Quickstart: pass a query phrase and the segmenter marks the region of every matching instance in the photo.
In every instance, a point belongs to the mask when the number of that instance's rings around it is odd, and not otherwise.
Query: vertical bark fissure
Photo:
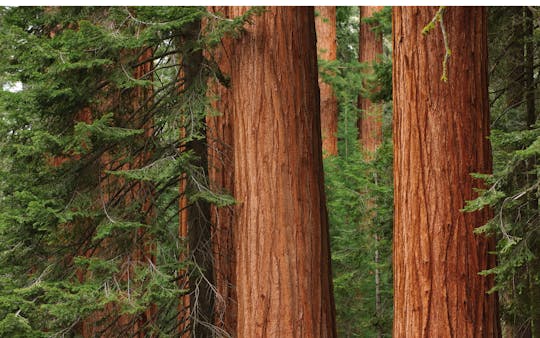
[[[313,8],[303,7],[269,7],[267,12],[253,19],[253,24],[247,27],[238,40],[224,39],[224,45],[231,47],[223,62],[230,63],[231,87],[226,90],[231,98],[223,112],[229,115],[233,123],[234,195],[239,204],[235,207],[234,244],[237,259],[235,279],[238,305],[236,332],[237,337],[289,337],[294,336],[335,337],[334,315],[329,258],[327,219],[323,190],[320,121],[315,32]],[[225,14],[230,18],[245,13],[247,7],[228,7]]]
[[[367,97],[359,96],[358,101],[358,106],[360,109],[360,116],[358,120],[359,137],[360,143],[368,156],[372,156],[375,151],[382,142],[382,104],[373,102]],[[370,64],[366,71],[366,75],[374,75],[373,65],[377,62],[383,52],[382,35],[372,31],[372,26],[361,21],[359,32],[359,62]],[[377,12],[382,10],[383,6],[363,6],[359,7],[360,13],[360,20],[371,17]],[[379,89],[377,88],[371,88],[371,95]],[[369,89],[373,85],[367,81],[365,83]]]
[[[467,214],[460,213],[466,201],[476,197],[473,189],[481,186],[469,176],[471,172],[490,172],[489,117],[487,89],[487,28],[485,8],[449,7],[444,15],[452,56],[448,63],[448,83],[440,81],[445,48],[441,32],[433,29],[426,37],[420,32],[438,10],[433,7],[395,7],[393,15],[394,39],[393,43],[394,141],[395,214],[394,223],[394,337],[436,337],[440,336],[495,337],[500,335],[497,313],[497,294],[485,294],[493,285],[493,277],[478,276],[478,272],[493,267],[495,258],[487,253],[494,249],[494,239],[474,235],[473,230],[491,218],[489,209]]]
[[[322,144],[323,153],[327,156],[333,156],[337,155],[337,131],[338,109],[338,102],[331,85],[326,83],[319,77],[320,98],[321,120]],[[315,9],[319,14],[315,19],[315,23],[317,38],[317,43],[318,57],[323,60],[331,61],[335,61],[337,53],[336,26],[336,6],[316,6]]]
[[[212,239],[214,263],[214,275],[217,294],[215,302],[215,325],[233,337],[236,337],[237,308],[235,272],[236,263],[234,219],[233,206],[219,208],[212,205],[211,214],[211,220],[213,228]],[[232,97],[226,87],[214,79],[209,82],[210,95],[218,96],[212,103],[213,108],[221,113],[219,116],[207,116],[207,133],[209,172],[209,181],[211,190],[234,195],[233,123],[230,108],[233,104]],[[212,56],[223,73],[227,75],[231,74],[231,66],[229,59],[231,52],[230,40],[223,40],[220,47],[216,50]],[[210,12],[228,15],[228,7],[207,7]]]

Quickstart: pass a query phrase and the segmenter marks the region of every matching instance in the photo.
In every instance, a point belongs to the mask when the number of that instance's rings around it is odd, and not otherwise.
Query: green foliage
[[[530,329],[531,323],[540,313],[536,299],[540,289],[540,255],[539,179],[540,123],[528,125],[527,111],[532,108],[537,121],[538,113],[533,105],[525,99],[527,95],[539,95],[536,86],[527,88],[524,77],[531,76],[524,67],[525,60],[523,56],[526,41],[532,41],[537,44],[538,38],[534,30],[528,37],[522,29],[529,19],[525,14],[530,8],[515,7],[509,9],[491,8],[489,18],[490,41],[490,92],[492,119],[492,130],[490,138],[492,144],[494,168],[492,175],[473,174],[474,177],[484,181],[487,187],[479,192],[479,197],[468,203],[464,210],[470,212],[489,206],[494,210],[494,217],[484,225],[477,228],[475,232],[498,237],[496,253],[499,265],[489,270],[481,272],[482,275],[495,275],[496,285],[491,292],[499,292],[503,324],[520,336]]]
[[[232,197],[209,189],[204,166],[204,153],[194,151],[192,145],[205,139],[205,116],[211,110],[206,92],[207,77],[221,74],[212,61],[210,48],[225,34],[237,36],[252,16],[263,11],[258,7],[231,21],[209,13],[202,7],[2,7],[0,11],[0,82],[4,89],[20,87],[18,91],[0,90],[0,337],[74,336],[83,320],[94,319],[95,325],[105,328],[103,336],[122,336],[152,305],[157,309],[154,320],[146,322],[144,330],[160,336],[175,336],[177,325],[178,297],[188,291],[178,284],[180,270],[187,268],[195,281],[200,269],[190,260],[182,258],[186,240],[178,237],[179,197],[186,196],[191,209],[197,210],[202,202],[225,206],[234,203]],[[181,68],[190,61],[196,73],[185,75]],[[204,17],[209,21],[205,31],[199,34],[197,26]],[[104,308],[112,309],[106,317],[91,316]],[[179,193],[180,180],[190,181],[187,190]],[[127,314],[125,328],[117,319]],[[201,55],[204,49],[210,55],[207,60]]]
[[[336,6],[337,44],[337,59],[345,63],[353,61],[358,59],[358,6]]]
[[[370,24],[372,31],[383,36],[390,36],[392,32],[392,20],[391,22],[392,6],[385,6],[382,10],[375,12],[372,17],[362,18],[362,22]]]
[[[357,123],[359,114],[358,95],[384,102],[391,98],[391,60],[382,55],[383,62],[374,64],[376,70],[375,75],[366,75],[366,69],[371,66],[357,62],[358,31],[358,8],[337,7],[338,43],[338,60],[331,62],[319,60],[320,77],[332,86],[339,103],[338,140],[339,156],[325,158],[325,178],[330,227],[334,281],[334,294],[337,313],[338,335],[346,337],[374,337],[380,332],[386,337],[391,336],[393,298],[392,293],[391,253],[393,206],[392,172],[391,107],[384,103],[384,141],[372,161],[365,159],[359,145]],[[368,19],[383,33],[388,34],[391,12],[387,9],[375,18]],[[381,309],[377,312],[375,276],[378,272],[380,279],[379,286]],[[383,89],[372,94],[377,87]],[[380,261],[375,261],[376,251]],[[385,48],[385,56],[390,51]]]
[[[355,337],[367,337],[376,336],[379,329],[386,336],[391,337],[392,315],[392,293],[391,248],[393,209],[393,193],[391,176],[392,160],[392,152],[391,141],[387,138],[385,143],[379,149],[373,161],[365,161],[360,152],[356,151],[347,157],[328,157],[325,162],[325,176],[331,234],[332,258],[334,277],[334,294],[337,308],[338,330],[340,335]],[[375,307],[375,279],[376,269],[380,275],[380,293],[382,309],[378,314]],[[376,250],[380,258],[379,262],[374,261]]]

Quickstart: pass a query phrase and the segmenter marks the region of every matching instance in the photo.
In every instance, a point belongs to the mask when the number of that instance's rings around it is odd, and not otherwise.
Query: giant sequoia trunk
[[[333,91],[332,86],[326,83],[319,77],[320,97],[321,120],[322,142],[322,148],[325,155],[337,155],[337,133],[338,103]],[[319,14],[316,18],[315,22],[317,38],[317,49],[319,54],[319,58],[330,61],[336,60],[337,49],[336,30],[336,6],[317,6],[316,10]]]
[[[367,97],[360,96],[358,103],[361,115],[358,121],[359,137],[362,147],[366,152],[367,156],[371,156],[374,151],[378,148],[382,141],[382,105],[379,103],[374,103]],[[372,26],[361,21],[359,33],[359,62],[366,63],[376,63],[378,58],[383,52],[382,35],[372,31]],[[363,6],[359,8],[360,12],[360,19],[369,18],[375,13],[381,10],[382,6]],[[367,74],[372,74],[373,70],[371,67],[367,69]],[[376,91],[376,88],[371,89]]]
[[[489,173],[491,169],[491,154],[489,140],[489,111],[487,87],[487,37],[486,10],[482,8],[449,7],[444,14],[443,18],[452,55],[448,62],[448,82],[440,81],[445,50],[443,36],[438,24],[427,36],[420,33],[438,11],[433,7],[395,7],[393,12],[394,52],[393,80],[394,104],[394,167],[395,189],[394,254],[394,337],[500,337],[497,313],[497,294],[486,294],[493,285],[493,278],[477,275],[480,271],[493,267],[496,259],[487,252],[494,250],[494,239],[473,234],[474,228],[483,225],[491,216],[489,209],[467,214],[460,212],[466,201],[476,197],[474,190],[481,184],[470,176],[471,172]]]
[[[273,7],[259,17],[255,17],[238,40],[223,42],[230,48],[222,60],[229,65],[231,83],[225,105],[217,104],[231,120],[233,130],[234,192],[237,201],[234,230],[235,267],[238,313],[236,329],[236,337],[335,337],[334,312],[331,281],[328,228],[323,182],[316,47],[313,7]],[[227,7],[223,12],[231,18],[246,12],[247,7]]]

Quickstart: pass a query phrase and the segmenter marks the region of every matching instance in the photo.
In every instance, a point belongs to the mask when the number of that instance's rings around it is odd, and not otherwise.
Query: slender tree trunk
[[[133,203],[140,203],[141,207],[141,213],[146,215],[145,220],[149,225],[155,216],[152,200],[153,188],[142,183],[138,183],[131,192],[131,196],[128,202]],[[148,264],[148,261],[155,265],[155,247],[148,244],[151,240],[150,236],[145,229],[141,228],[137,232],[138,247],[133,254],[133,260],[140,264]],[[136,321],[133,330],[137,338],[152,337],[148,328],[154,319],[157,309],[156,304],[151,304],[145,311]],[[135,112],[142,108],[149,97],[153,96],[153,88],[137,86],[132,96],[132,111]],[[151,138],[154,130],[153,125],[153,119],[147,119],[147,116],[142,115],[136,117],[134,121],[139,128],[143,127],[144,131],[143,137],[146,141]],[[135,68],[134,77],[137,79],[144,79],[149,80],[149,76],[151,76],[153,67],[151,62],[146,62]],[[150,150],[145,148],[134,160],[133,167],[140,168],[145,167],[151,156]],[[149,60],[153,55],[153,48],[147,48],[139,58],[139,61]]]
[[[437,7],[393,7],[393,57],[395,218],[394,225],[394,337],[500,337],[497,308],[497,293],[487,294],[493,285],[493,276],[479,276],[478,272],[495,266],[495,257],[487,253],[495,248],[495,240],[474,234],[473,230],[491,218],[491,211],[486,209],[472,213],[460,213],[466,201],[476,197],[475,189],[482,185],[469,175],[474,172],[491,173],[491,151],[489,141],[489,110],[487,86],[487,15],[484,7],[449,7],[443,15],[449,46],[453,54],[448,61],[448,82],[441,81],[445,51],[442,32],[438,24],[426,37],[421,31],[432,19],[437,11]]]
[[[196,267],[183,270],[185,277],[182,282],[189,287],[189,293],[181,297],[179,314],[180,318],[179,334],[183,337],[212,337],[212,332],[214,300],[213,283],[213,264],[211,238],[210,205],[207,201],[197,201],[188,204],[187,195],[189,191],[197,192],[200,188],[193,182],[204,180],[208,177],[208,153],[206,141],[201,139],[194,139],[183,145],[181,151],[192,151],[196,158],[195,166],[202,169],[200,177],[194,172],[182,176],[180,186],[180,198],[179,233],[182,238],[187,239],[187,252]],[[203,58],[202,51],[188,50],[183,55],[180,78],[183,84],[179,90],[184,91],[198,91],[202,94],[199,72],[200,74]],[[180,44],[186,44],[196,39],[200,33],[201,21],[195,21],[186,25],[182,34]],[[184,127],[181,131],[181,135],[186,136],[186,130],[196,128],[185,121]]]
[[[337,155],[337,130],[338,108],[338,102],[331,86],[325,82],[319,77],[320,98],[321,118],[322,144],[322,148],[325,156],[333,156]],[[314,8],[319,14],[315,19],[315,23],[317,38],[317,45],[318,55],[320,59],[331,61],[336,60],[337,51],[336,28],[336,6],[318,6]]]
[[[360,116],[358,120],[359,139],[366,158],[371,160],[375,152],[382,142],[382,103],[373,103],[368,97],[358,96],[358,106],[360,110]],[[371,64],[371,67],[367,70],[366,74],[373,74],[373,64],[377,63],[380,56],[383,52],[382,35],[373,32],[370,25],[362,22],[362,19],[370,17],[375,13],[381,10],[383,6],[361,6],[359,9],[360,16],[359,43],[359,62]],[[375,229],[374,241],[376,241],[375,258],[375,310],[378,317],[382,316],[382,305],[380,288],[381,282],[380,278],[381,272],[379,268],[380,260],[380,255],[378,247],[380,242],[380,235],[378,229]],[[369,200],[367,204],[370,211],[364,222],[371,223],[376,213],[372,210],[376,207],[374,201]],[[380,338],[383,334],[382,329],[380,326],[377,330],[377,337]]]
[[[360,142],[368,157],[371,158],[373,154],[382,142],[382,104],[378,103],[373,103],[369,98],[360,96],[359,95],[358,104],[361,116],[358,120],[359,138]],[[374,33],[369,24],[361,22],[359,32],[359,62],[374,64],[383,52],[382,35]],[[373,16],[373,14],[381,10],[383,6],[363,6],[359,7],[360,15],[360,20]],[[367,70],[366,74],[373,74],[373,68],[371,67]],[[365,82],[366,86],[369,88],[369,82]],[[377,90],[377,88],[373,88],[372,92]]]
[[[183,250],[178,257],[181,264],[186,264],[189,258],[188,223],[188,199],[186,194],[187,186],[187,174],[183,173],[180,178],[179,187],[179,222],[178,235],[184,245]],[[179,272],[178,287],[188,291],[180,297],[180,300],[178,306],[178,333],[180,338],[189,338],[190,322],[190,304],[189,281],[189,266],[185,265]],[[180,152],[186,151],[185,146],[181,146]],[[185,136],[181,130],[181,137]]]
[[[237,337],[336,337],[330,265],[328,228],[323,181],[319,102],[314,15],[312,7],[269,7],[267,12],[253,19],[253,25],[249,26],[238,40],[232,41],[230,51],[227,55],[230,64],[231,86],[228,90],[232,98],[224,112],[231,115],[233,127],[234,181],[234,192],[237,200],[235,234],[237,300],[238,304]],[[227,7],[226,13],[230,18],[246,12],[247,7]]]
[[[213,206],[211,212],[211,218],[214,229],[213,236],[214,273],[217,293],[215,304],[215,325],[226,332],[232,337],[237,337],[236,330],[237,316],[236,281],[236,263],[234,219],[234,208],[230,206],[220,208]],[[221,116],[207,116],[207,133],[210,187],[214,191],[219,191],[234,195],[234,167],[232,109],[234,103],[231,91],[214,79],[209,84],[210,95],[219,97],[213,103],[213,108],[221,112]],[[220,48],[216,50],[213,56],[223,74],[231,74],[231,61],[227,56],[232,52],[231,48],[232,40],[224,38]],[[223,13],[230,16],[230,8],[212,6],[207,9],[215,13]]]

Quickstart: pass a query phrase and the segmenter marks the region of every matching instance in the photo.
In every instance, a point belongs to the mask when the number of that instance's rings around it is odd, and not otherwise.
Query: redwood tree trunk
[[[473,190],[481,185],[470,176],[471,172],[491,173],[491,154],[489,140],[489,110],[487,86],[487,14],[485,8],[449,7],[443,16],[452,55],[448,62],[448,83],[440,81],[445,50],[442,33],[438,25],[426,36],[421,33],[423,28],[435,15],[438,7],[393,7],[393,55],[395,217],[394,232],[394,337],[500,337],[497,310],[497,295],[485,293],[493,286],[493,278],[477,275],[480,271],[493,267],[496,259],[487,252],[494,250],[494,239],[473,234],[473,229],[484,224],[491,216],[489,209],[467,214],[460,212],[466,201],[477,197]]]
[[[358,99],[358,106],[360,110],[360,116],[358,120],[359,139],[365,156],[368,160],[372,160],[375,152],[382,142],[382,103],[374,103],[367,97],[360,95]],[[371,64],[366,73],[367,74],[373,74],[373,64],[378,62],[378,59],[383,52],[382,35],[372,31],[370,25],[361,21],[359,33],[359,62]],[[380,232],[376,229],[374,239],[377,243],[374,256],[375,264],[375,309],[377,317],[381,317],[383,311],[382,306],[380,286],[381,285],[380,270],[378,266],[380,263],[380,254],[378,248],[380,241]],[[383,6],[359,6],[360,20],[371,17],[375,13],[382,10]],[[368,199],[367,204],[370,211],[363,221],[363,223],[371,224],[376,215],[374,211],[375,205],[374,201]],[[377,327],[377,337],[382,337],[383,333],[383,327]]]
[[[382,104],[378,103],[372,103],[369,98],[360,96],[358,103],[360,110],[360,117],[358,121],[359,136],[360,142],[367,155],[370,157],[382,142]],[[377,62],[377,60],[383,52],[382,35],[372,31],[371,25],[361,22],[359,33],[359,62],[372,64]],[[360,14],[360,20],[373,16],[373,14],[381,10],[383,6],[363,6],[359,8]],[[371,66],[366,73],[371,74],[374,72]]]
[[[333,156],[337,155],[337,130],[338,108],[338,102],[331,86],[319,78],[321,119],[322,143],[322,149],[326,156]],[[318,6],[314,9],[320,14],[315,18],[315,23],[317,38],[317,46],[318,54],[320,59],[332,61],[336,59],[337,50],[336,29],[336,6]]]
[[[213,248],[215,285],[218,293],[215,302],[215,325],[225,331],[233,337],[237,337],[236,331],[237,315],[236,284],[236,264],[234,218],[233,206],[219,208],[212,205],[211,214],[211,219],[213,226],[212,242]],[[219,97],[213,103],[213,108],[221,112],[221,116],[207,116],[207,134],[210,188],[214,191],[218,191],[234,195],[234,164],[232,112],[231,108],[234,104],[232,93],[216,79],[209,82],[210,95]],[[221,48],[217,49],[213,55],[221,71],[225,74],[231,74],[231,59],[226,57],[232,52],[231,47],[232,39],[223,39]],[[212,6],[207,9],[215,13],[221,13],[230,16],[231,7],[222,7]]]
[[[328,228],[323,181],[316,43],[313,7],[269,7],[267,12],[255,18],[238,40],[231,41],[230,51],[227,55],[230,68],[231,86],[228,90],[232,98],[223,112],[231,116],[233,125],[234,191],[237,200],[235,225],[236,279],[238,312],[236,337],[336,337],[330,266]],[[228,7],[225,12],[230,18],[246,12],[247,7]]]

